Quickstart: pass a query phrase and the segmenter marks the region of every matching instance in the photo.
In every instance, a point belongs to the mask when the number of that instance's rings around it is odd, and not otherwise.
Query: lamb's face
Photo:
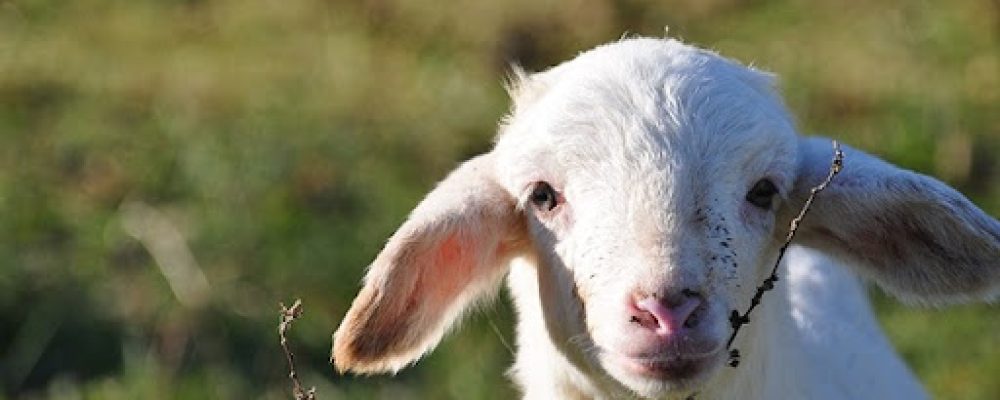
[[[779,100],[770,92],[768,77],[713,54],[681,45],[663,47],[663,42],[639,40],[598,49],[520,84],[516,109],[498,141],[495,153],[504,186],[520,201],[539,260],[539,283],[547,327],[561,351],[584,370],[605,375],[643,396],[692,391],[725,364],[730,310],[745,309],[757,285],[773,263],[784,222],[776,221],[775,211],[792,184],[797,149],[793,129]]]

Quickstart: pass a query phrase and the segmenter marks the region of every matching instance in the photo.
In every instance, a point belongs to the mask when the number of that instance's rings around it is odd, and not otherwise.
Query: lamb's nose
[[[703,302],[702,297],[695,292],[686,289],[682,295],[672,297],[668,299],[651,296],[633,300],[632,309],[632,321],[637,323],[661,336],[668,336],[685,327],[694,327],[698,321],[694,316],[695,312]]]

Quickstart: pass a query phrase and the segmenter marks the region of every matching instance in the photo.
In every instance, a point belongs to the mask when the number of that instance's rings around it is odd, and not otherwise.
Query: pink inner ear
[[[472,241],[476,238],[467,237],[463,238],[456,233],[449,235],[433,250],[428,253],[422,263],[424,267],[412,296],[419,303],[423,303],[427,310],[431,312],[444,312],[448,305],[454,303],[457,297],[474,279],[476,273],[475,268],[477,245]]]
[[[462,256],[462,247],[457,234],[451,234],[441,242],[441,244],[438,250],[437,263],[441,265],[446,265],[459,263]]]

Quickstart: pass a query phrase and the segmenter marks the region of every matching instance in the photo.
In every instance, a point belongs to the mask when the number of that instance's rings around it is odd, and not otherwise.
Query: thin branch
[[[294,363],[294,356],[288,347],[286,334],[295,320],[301,316],[303,311],[301,301],[301,299],[297,299],[290,308],[286,307],[283,303],[280,303],[280,320],[278,328],[280,340],[280,344],[286,357],[290,371],[289,376],[292,382],[293,388],[293,395],[296,400],[317,400],[315,387],[305,390],[299,379]]]
[[[808,197],[796,217],[791,220],[789,231],[782,246],[779,250],[778,257],[773,266],[770,274],[757,289],[746,312],[741,315],[736,309],[731,312],[730,320],[733,330],[727,342],[727,349],[729,349],[729,365],[736,368],[739,364],[740,358],[739,350],[731,348],[737,334],[743,326],[750,322],[749,315],[760,304],[764,293],[773,289],[775,284],[779,279],[777,275],[778,268],[802,221],[812,205],[817,194],[826,189],[836,175],[842,171],[844,155],[838,142],[833,141],[834,157],[829,171],[824,181],[811,189]]]

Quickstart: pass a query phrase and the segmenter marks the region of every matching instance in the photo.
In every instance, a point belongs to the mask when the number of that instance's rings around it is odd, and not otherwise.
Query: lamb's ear
[[[461,314],[478,300],[494,293],[506,271],[509,259],[524,249],[527,242],[523,218],[519,218],[515,200],[494,180],[492,157],[488,153],[462,164],[425,197],[369,267],[364,285],[333,338],[333,361],[339,372],[374,373],[397,371],[432,349]]]
[[[820,193],[796,236],[796,242],[819,249],[839,258],[905,301],[935,304],[944,302],[995,299],[1000,291],[1000,222],[985,213],[957,191],[936,179],[896,167],[872,156],[845,146],[844,169],[826,190]],[[829,139],[804,138],[799,140],[800,156],[797,180],[789,201],[782,207],[781,220],[789,220],[801,205],[811,187],[821,182],[829,170],[833,152]]]

